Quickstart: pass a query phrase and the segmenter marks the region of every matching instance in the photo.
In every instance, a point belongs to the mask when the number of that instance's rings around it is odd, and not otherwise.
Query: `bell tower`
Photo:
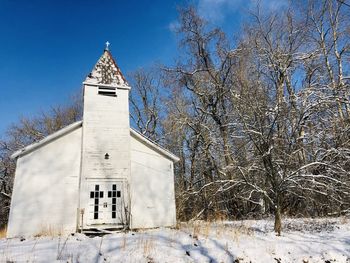
[[[80,180],[80,199],[79,203],[80,213],[80,226],[84,227],[88,225],[101,224],[124,224],[125,217],[122,210],[127,206],[127,185],[130,174],[130,140],[129,107],[128,101],[130,88],[123,75],[112,56],[107,42],[106,47],[103,53],[92,70],[83,83],[84,95],[84,101],[82,135],[82,156]]]

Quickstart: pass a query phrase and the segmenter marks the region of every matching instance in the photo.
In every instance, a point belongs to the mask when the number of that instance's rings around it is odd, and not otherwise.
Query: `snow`
[[[177,229],[162,228],[149,230],[122,232],[93,238],[80,234],[75,234],[63,237],[39,237],[22,240],[18,238],[12,239],[0,239],[0,262],[152,262],[287,262],[339,262],[350,263],[350,219],[342,217],[330,219],[287,219],[283,221],[284,231],[279,238],[273,232],[273,220],[260,220],[226,221],[210,223],[201,221],[180,224]]]

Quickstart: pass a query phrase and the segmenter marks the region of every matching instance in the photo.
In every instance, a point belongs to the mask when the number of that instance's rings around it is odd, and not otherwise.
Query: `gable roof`
[[[76,122],[71,124],[51,134],[39,141],[29,145],[13,153],[11,156],[12,159],[22,156],[43,146],[58,138],[59,138],[82,126],[82,121],[78,121]]]
[[[120,69],[116,63],[112,55],[108,49],[105,49],[103,53],[95,65],[92,71],[87,77],[83,83],[95,84],[114,85],[129,86],[125,78]]]
[[[78,121],[71,124],[61,129],[39,141],[29,145],[15,152],[11,156],[12,159],[20,157],[41,147],[49,143],[54,140],[63,136],[78,128],[82,127],[84,121]],[[130,135],[137,139],[157,152],[173,161],[174,162],[178,162],[180,159],[169,151],[149,139],[143,135],[132,128],[130,128]]]
[[[131,136],[132,136],[148,146],[157,152],[167,157],[172,160],[172,161],[177,162],[181,159],[169,151],[164,148],[158,144],[154,142],[145,136],[134,129],[132,128],[130,128],[130,132]]]

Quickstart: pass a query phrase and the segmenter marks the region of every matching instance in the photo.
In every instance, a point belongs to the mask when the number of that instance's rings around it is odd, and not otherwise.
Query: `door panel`
[[[123,182],[96,182],[89,184],[89,199],[88,212],[87,216],[88,218],[87,225],[100,224],[121,224],[124,222],[123,199]]]

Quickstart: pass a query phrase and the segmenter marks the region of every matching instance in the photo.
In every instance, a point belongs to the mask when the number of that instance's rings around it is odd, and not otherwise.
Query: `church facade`
[[[84,95],[83,120],[72,124],[41,140],[14,153],[12,157],[17,159],[17,163],[7,233],[8,237],[71,233],[77,231],[95,228],[106,229],[128,227],[134,229],[176,225],[176,215],[174,185],[174,164],[179,158],[142,135],[130,127],[128,101],[130,88],[107,47],[92,71],[83,83]]]

